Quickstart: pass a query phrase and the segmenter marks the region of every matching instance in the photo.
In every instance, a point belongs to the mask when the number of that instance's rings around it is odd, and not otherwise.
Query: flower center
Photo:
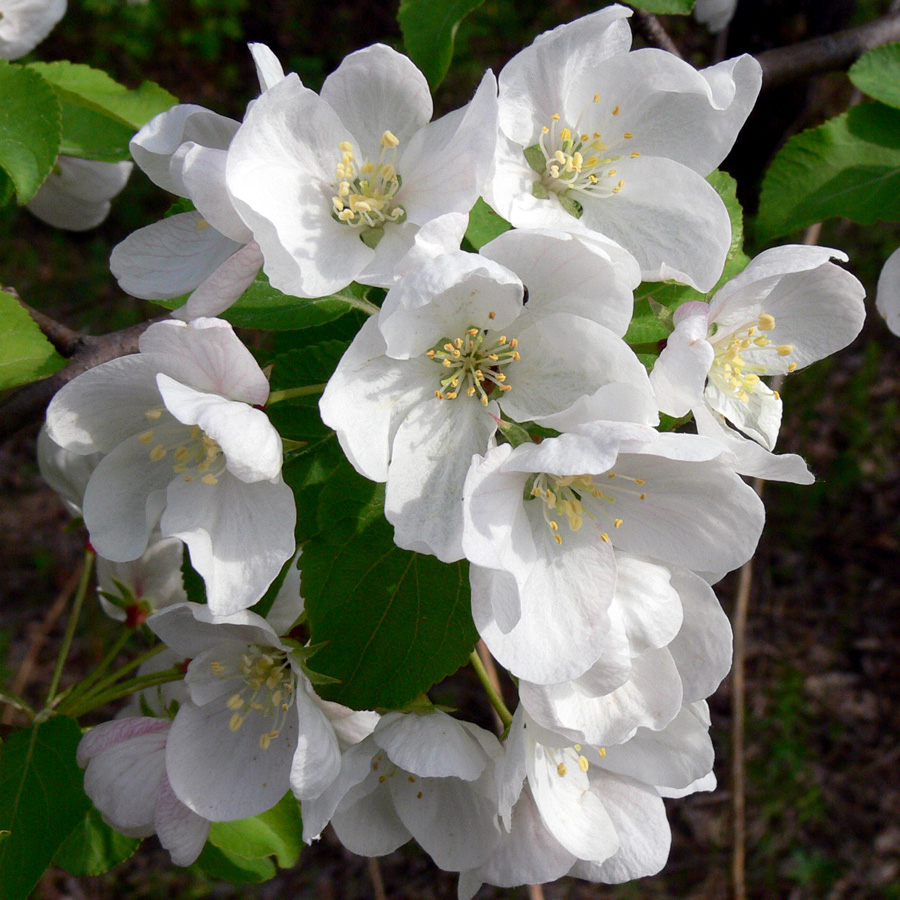
[[[337,193],[332,196],[333,215],[339,221],[351,228],[359,229],[364,242],[373,246],[383,233],[380,229],[388,222],[402,222],[406,216],[405,210],[394,199],[402,184],[394,165],[399,139],[389,131],[384,131],[380,141],[382,150],[377,164],[368,159],[357,167],[352,144],[346,141],[338,145],[343,154],[336,170]]]
[[[285,652],[268,647],[251,646],[246,653],[241,654],[240,659],[230,664],[214,661],[210,663],[211,672],[218,677],[239,679],[242,684],[238,690],[227,699],[226,706],[233,712],[228,725],[230,731],[237,732],[248,718],[256,714],[271,721],[262,723],[266,729],[259,738],[259,747],[265,751],[282,731],[289,711],[295,700],[296,675],[290,665]]]
[[[478,396],[484,406],[488,405],[490,395],[496,388],[505,393],[512,389],[503,368],[520,359],[517,338],[508,339],[506,335],[495,336],[475,327],[469,327],[462,336],[452,340],[443,339],[432,349],[427,352],[427,357],[439,363],[447,371],[440,381],[440,389],[435,391],[435,396],[442,401],[456,399],[462,389],[468,397]]]
[[[614,164],[626,154],[613,152],[623,142],[634,138],[633,132],[620,132],[614,127],[607,129],[608,124],[619,115],[620,107],[616,106],[606,120],[593,128],[582,126],[585,118],[594,118],[592,107],[600,101],[600,94],[595,94],[592,101],[579,116],[574,128],[562,125],[560,114],[552,114],[550,126],[544,126],[538,143],[525,149],[524,153],[529,165],[542,177],[534,185],[533,194],[542,200],[555,192],[566,211],[578,219],[584,211],[578,197],[586,195],[605,198],[619,194],[626,185],[625,180],[619,177]],[[640,152],[631,152],[631,159],[640,156]],[[605,139],[601,128],[607,130]]]
[[[773,366],[772,354],[782,359],[794,353],[794,345],[786,344],[775,345],[765,334],[775,328],[775,318],[767,313],[761,313],[756,324],[733,333],[727,343],[723,341],[717,352],[709,378],[726,393],[744,403],[748,403],[750,394],[761,391],[766,393],[769,389],[761,381],[760,376],[784,369],[791,373],[798,367],[796,362]]]
[[[552,532],[557,544],[563,544],[563,538],[559,531],[559,518],[565,518],[572,533],[578,531],[583,525],[585,515],[596,521],[609,518],[609,504],[615,504],[616,498],[608,486],[605,491],[598,486],[593,475],[582,475],[562,477],[539,472],[526,486],[526,499],[536,498],[543,501],[543,517]],[[604,474],[608,482],[616,481],[615,493],[635,493],[640,501],[647,500],[646,481],[610,471]],[[616,517],[612,521],[612,529],[618,529],[623,523],[624,519]],[[601,531],[600,538],[607,543],[612,543],[608,531]]]
[[[160,462],[171,454],[172,468],[175,473],[183,475],[185,481],[189,483],[196,479],[207,485],[216,485],[226,468],[224,455],[219,444],[196,425],[189,427],[189,438],[185,440],[186,425],[167,423],[144,432],[138,438],[140,442],[149,446],[149,457],[152,462]],[[162,415],[160,407],[146,411],[145,416],[152,421],[158,421]]]

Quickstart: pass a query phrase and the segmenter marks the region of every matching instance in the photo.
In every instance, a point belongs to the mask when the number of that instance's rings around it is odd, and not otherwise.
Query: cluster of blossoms
[[[147,328],[138,354],[101,365],[63,387],[49,408],[42,467],[84,519],[104,567],[100,588],[141,611],[166,647],[165,665],[187,661],[185,678],[86,734],[79,750],[89,794],[108,822],[127,835],[157,834],[179,865],[197,858],[212,823],[256,816],[291,791],[302,804],[304,839],[314,840],[329,822],[348,849],[374,857],[415,838],[442,869],[460,872],[460,897],[469,899],[483,883],[510,886],[571,876],[614,883],[657,872],[667,859],[670,837],[662,799],[715,787],[706,702],[731,666],[731,631],[710,585],[752,557],[763,526],[763,505],[742,474],[807,483],[813,478],[802,458],[774,453],[782,401],[763,377],[794,371],[847,345],[863,326],[863,288],[820,247],[792,246],[767,250],[716,291],[733,238],[727,206],[706,179],[727,154],[760,89],[760,66],[745,56],[699,71],[660,50],[630,50],[629,9],[615,5],[541,36],[495,76],[488,71],[469,105],[434,121],[427,81],[408,59],[381,44],[349,55],[316,95],[258,44],[252,48],[262,91],[239,124],[196,106],[177,106],[142,129],[131,144],[136,162],[156,183],[195,206],[133,234],[113,252],[112,269],[127,291],[152,300],[191,295],[172,319]],[[220,315],[240,297],[262,268],[272,285],[297,298],[315,298],[356,282],[387,290],[381,307],[360,329],[324,390],[318,409],[357,472],[385,486],[384,511],[400,547],[449,561],[469,560],[473,620],[486,647],[517,681],[519,704],[502,738],[423,703],[406,710],[354,711],[317,698],[295,625],[302,619],[293,494],[281,479],[282,440],[266,415],[268,378]],[[680,282],[709,296],[677,307],[670,336],[650,372],[626,341],[637,287],[645,280]],[[479,196],[514,227],[473,253],[458,249]],[[206,586],[207,606],[186,602],[177,572],[182,541]],[[287,566],[288,573],[266,618],[250,610]],[[696,434],[662,430],[659,415],[694,419]]]

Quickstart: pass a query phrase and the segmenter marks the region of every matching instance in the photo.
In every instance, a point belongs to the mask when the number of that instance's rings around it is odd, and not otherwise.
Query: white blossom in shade
[[[876,308],[885,320],[888,328],[895,334],[900,336],[900,249],[892,253],[885,263],[879,276],[876,295]]]
[[[695,19],[706,26],[711,33],[719,33],[725,29],[734,15],[737,5],[737,0],[697,0],[693,11]]]
[[[45,422],[40,429],[37,440],[37,461],[41,475],[45,482],[57,492],[72,517],[81,517],[84,493],[88,482],[96,466],[102,457],[101,453],[85,455],[68,451],[51,439]]]
[[[493,164],[497,117],[496,79],[488,71],[470,104],[433,122],[431,97],[426,79],[408,58],[379,43],[349,55],[324,82],[320,96],[307,88],[292,74],[264,94],[248,113],[228,154],[227,181],[234,203],[264,253],[264,270],[275,287],[299,297],[315,297],[335,292],[353,281],[387,287],[421,260],[458,248],[467,226],[467,214],[479,196]]]
[[[858,334],[864,321],[864,289],[855,277],[829,260],[847,258],[838,251],[807,245],[787,245],[763,252],[717,292],[709,303],[689,302],[674,311],[674,330],[650,375],[661,411],[680,417],[692,410],[700,433],[722,441],[732,454],[734,467],[743,474],[806,483],[814,480],[803,461],[795,455],[773,456],[783,410],[780,396],[762,380],[765,376],[790,373],[847,346]]]
[[[657,732],[639,729],[630,740],[616,746],[600,747],[573,742],[536,724],[520,706],[507,739],[506,754],[497,765],[501,814],[505,828],[498,847],[482,866],[460,873],[459,897],[469,900],[483,882],[505,887],[549,881],[568,873],[595,882],[615,883],[653,874],[663,868],[671,840],[662,797],[674,792],[709,789],[713,753],[708,734],[709,723],[704,703],[685,706],[665,729]]]
[[[686,703],[704,699],[718,687],[730,668],[732,644],[731,626],[708,583],[688,570],[662,567],[618,552],[618,582],[610,613],[611,624],[609,639],[596,663],[577,680],[549,685],[535,685],[522,680],[519,684],[519,701],[537,723],[572,740],[590,744],[619,744],[631,738],[640,727],[657,731],[667,726]]]
[[[23,56],[28,53],[44,40],[66,12],[67,0],[0,0],[0,59],[13,60]]]
[[[352,851],[365,856],[381,856],[415,838],[440,868],[452,871],[474,868],[485,861],[500,838],[493,762],[502,754],[500,743],[492,734],[470,723],[459,721],[438,710],[386,713],[369,736],[343,753],[340,776],[319,798],[303,804],[304,840],[308,842],[318,835],[329,821],[343,844]]]
[[[111,208],[111,200],[125,187],[133,167],[130,161],[114,163],[80,159],[59,155],[53,169],[36,194],[26,205],[27,209],[39,219],[55,227],[72,231],[85,231],[100,225],[107,217]]]
[[[196,604],[179,604],[158,612],[147,621],[149,626],[175,653],[190,659],[185,680],[191,699],[181,704],[173,722],[167,746],[167,770],[174,793],[191,809],[212,821],[228,821],[256,815],[274,806],[291,789],[300,801],[319,795],[336,778],[340,768],[340,753],[333,726],[316,701],[309,681],[291,657],[291,653],[266,620],[247,610],[224,617],[213,616],[207,607]]]
[[[764,509],[756,493],[720,459],[721,445],[697,435],[661,434],[646,426],[600,421],[536,444],[499,445],[473,461],[463,492],[464,531],[461,544],[471,563],[472,606],[475,625],[496,658],[515,675],[536,684],[555,684],[583,676],[607,648],[612,626],[610,610],[620,578],[623,603],[639,589],[630,579],[645,580],[648,596],[637,602],[664,605],[670,584],[632,562],[619,576],[620,560],[615,550],[700,572],[723,572],[738,567],[752,555],[763,526]]]
[[[187,600],[181,572],[184,544],[178,538],[163,538],[157,534],[151,536],[146,551],[137,559],[125,562],[113,562],[98,555],[96,562],[99,599],[104,612],[112,618],[135,627],[143,622],[147,615],[167,606]]]
[[[189,866],[200,854],[209,833],[209,821],[183,804],[173,792],[166,771],[166,748],[172,723],[167,719],[132,717],[105,722],[93,728],[82,738],[77,751],[77,762],[85,768],[85,791],[108,824],[129,837],[146,837],[155,833],[175,864]]]
[[[225,184],[225,167],[229,146],[241,123],[193,104],[178,105],[154,118],[136,134],[129,146],[138,165],[158,187],[192,201],[197,211],[176,214],[135,232],[113,250],[110,266],[122,289],[138,297],[154,300],[175,298],[191,292],[187,304],[172,313],[182,320],[217,315],[233,304],[254,280],[262,264],[262,256],[252,234],[234,208]],[[262,92],[284,77],[279,62],[264,44],[250,44]]]
[[[102,364],[77,377],[59,391],[48,408],[47,421],[49,436],[69,451],[85,455],[105,453],[88,482],[84,499],[84,518],[97,554],[118,563],[138,559],[146,550],[150,534],[158,524],[162,537],[178,537],[187,544],[195,569],[204,577],[211,610],[222,615],[250,606],[261,597],[295,548],[293,531],[296,515],[292,491],[281,480],[282,447],[279,435],[261,409],[270,391],[265,375],[225,321],[200,318],[189,324],[172,320],[151,325],[140,338],[140,352]]]
[[[432,553],[447,562],[461,557],[461,492],[473,454],[484,453],[492,443],[498,411],[515,421],[536,420],[557,428],[576,410],[616,416],[624,405],[645,421],[655,421],[656,412],[645,370],[629,347],[606,327],[581,316],[553,310],[554,296],[545,286],[525,303],[525,287],[514,272],[484,257],[457,251],[421,266],[389,291],[379,314],[367,321],[341,360],[320,401],[322,419],[336,430],[342,447],[355,468],[370,480],[387,481],[385,515],[395,528],[395,541],[403,548]]]
[[[631,33],[626,19],[632,11],[614,4],[542,35],[505,65],[499,76],[500,132],[495,169],[484,195],[492,207],[517,228],[539,227],[600,232],[624,246],[639,260],[645,280],[678,280],[708,291],[720,276],[731,240],[731,226],[724,203],[705,178],[724,159],[755,102],[761,83],[761,67],[750,55],[729,60],[699,72],[670,53],[651,48],[629,52]]]

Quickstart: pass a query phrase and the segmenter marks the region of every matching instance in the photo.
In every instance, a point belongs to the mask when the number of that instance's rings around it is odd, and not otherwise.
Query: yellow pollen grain
[[[644,500],[646,499],[647,495],[646,493],[642,493],[639,495],[639,499],[643,501]]]
[[[155,446],[151,452],[150,457],[152,461],[159,461],[165,457],[167,452],[165,448],[160,444]]]
[[[228,727],[231,732],[235,732],[239,730],[244,720],[239,713],[235,712],[231,718]]]
[[[398,138],[389,130],[386,130],[381,137],[381,143],[383,147],[390,148],[394,148],[398,146],[400,142]]]
[[[644,479],[636,478],[635,477],[634,482],[634,483],[638,485],[643,485],[646,483]]]
[[[423,792],[421,791],[420,790],[417,794],[417,798],[420,799],[423,797]]]
[[[610,543],[611,542],[608,533],[604,532],[602,532],[600,536],[602,540],[606,543]]]
[[[617,170],[613,169],[608,172],[608,176],[611,177],[615,176],[617,174]]]
[[[244,704],[244,701],[240,694],[234,694],[227,700],[226,706],[233,711],[237,711],[243,708]]]
[[[140,435],[139,442],[146,444],[152,442],[154,438],[153,431],[151,430]]]
[[[773,391],[773,397],[777,400],[781,399],[780,398],[780,393],[777,391]]]
[[[625,132],[623,135],[624,139],[629,139],[633,138],[634,134],[631,132]]]
[[[542,129],[542,134],[546,135],[547,134],[549,133],[549,128],[546,126],[545,125]]]
[[[605,748],[603,747],[599,747],[601,748],[597,748],[600,758],[604,758],[605,757],[607,752]]]
[[[263,750],[267,750],[271,743],[271,739],[267,733],[260,736],[259,741],[259,747]]]
[[[554,538],[558,545],[562,545],[563,541],[562,537],[557,533],[558,534],[554,534]]]
[[[567,766],[562,762],[557,765],[557,772],[560,777],[564,777],[567,773]]]
[[[766,313],[762,313],[758,319],[758,325],[761,331],[769,331],[774,329],[776,323],[774,317]]]
[[[490,311],[488,315],[489,320],[494,320],[496,317],[496,312],[494,311]]]
[[[640,152],[635,151],[630,154],[630,157],[634,159],[635,158],[637,158],[641,156]]]
[[[152,409],[145,412],[145,417],[152,420],[156,420],[161,419],[162,411],[158,409]]]
[[[619,518],[618,518],[614,520],[614,528],[618,529],[623,523],[623,519]]]
[[[211,224],[207,221],[202,219],[197,223],[196,230],[202,232],[206,230]]]
[[[586,773],[589,767],[589,763],[587,759],[584,755],[579,755],[578,760],[578,765],[582,772]]]
[[[556,122],[560,121],[560,116],[558,113],[554,113],[553,115],[552,113],[551,119]]]
[[[794,372],[797,368],[797,363],[793,362],[789,364],[788,369],[789,372]]]
[[[212,486],[218,483],[218,478],[210,473],[203,476],[202,481],[204,484]]]
[[[619,115],[620,109],[621,108],[617,105],[612,111],[612,115],[615,116]]]
[[[785,344],[776,346],[776,350],[779,356],[786,356],[792,354],[794,351],[794,346],[789,344]]]

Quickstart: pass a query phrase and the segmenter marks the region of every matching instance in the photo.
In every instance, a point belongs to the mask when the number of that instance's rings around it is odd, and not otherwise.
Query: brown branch
[[[168,317],[160,317],[153,320],[146,321],[126,329],[101,336],[78,336],[78,346],[72,353],[70,364],[50,377],[25,386],[0,404],[0,442],[39,418],[52,398],[59,389],[77,376],[100,364],[125,355],[137,353],[139,337],[149,325]]]
[[[756,56],[763,70],[763,90],[816,74],[846,68],[866,51],[883,44],[900,41],[900,13],[893,13],[867,24],[795,44],[762,52]]]
[[[641,9],[634,8],[634,21],[641,35],[653,46],[666,51],[679,58],[683,58],[673,40],[665,30],[657,17],[653,14]]]

